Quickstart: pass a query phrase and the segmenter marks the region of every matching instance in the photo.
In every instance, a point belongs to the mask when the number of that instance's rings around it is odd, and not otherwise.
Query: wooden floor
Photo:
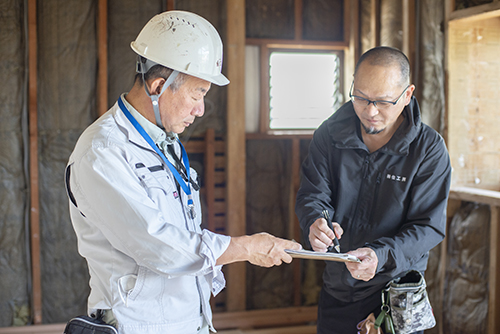
[[[242,330],[223,330],[216,333],[220,334],[316,334],[316,326],[295,326],[293,327],[286,327],[267,329]]]
[[[221,330],[216,333],[221,334],[316,334],[316,326],[295,326],[293,327],[285,327],[268,329],[228,330]],[[62,334],[64,330],[65,324],[52,324],[50,325],[40,325],[17,327],[8,327],[0,328],[0,334]]]

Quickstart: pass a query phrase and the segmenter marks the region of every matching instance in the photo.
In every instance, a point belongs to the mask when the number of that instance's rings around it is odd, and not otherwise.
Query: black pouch
[[[102,320],[102,315],[98,314],[95,318],[84,315],[78,316],[70,320],[65,327],[64,334],[118,334],[117,329],[113,326],[106,323]]]

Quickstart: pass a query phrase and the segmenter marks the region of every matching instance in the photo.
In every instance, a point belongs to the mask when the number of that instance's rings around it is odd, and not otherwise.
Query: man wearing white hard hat
[[[117,328],[120,334],[151,333],[187,334],[214,331],[209,301],[210,295],[219,293],[225,286],[221,265],[239,261],[248,261],[253,264],[268,267],[293,260],[283,249],[301,249],[298,243],[278,238],[266,233],[236,237],[223,236],[201,228],[201,210],[196,173],[189,165],[188,157],[177,135],[204,114],[204,98],[212,83],[221,86],[230,83],[222,73],[222,42],[215,28],[203,18],[192,13],[180,11],[169,11],[155,16],[147,23],[130,47],[138,55],[136,80],[129,93],[123,94],[112,108],[84,131],[77,143],[66,168],[66,184],[70,201],[70,215],[78,240],[79,253],[88,261],[91,291],[88,301],[88,314],[104,314],[103,320]]]

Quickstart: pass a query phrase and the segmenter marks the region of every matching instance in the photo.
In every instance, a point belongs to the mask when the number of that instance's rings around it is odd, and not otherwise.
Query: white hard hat
[[[172,69],[210,82],[220,86],[227,85],[230,81],[221,73],[223,56],[223,46],[219,34],[212,24],[202,17],[193,13],[182,11],[167,11],[153,17],[142,29],[135,41],[131,42],[131,47],[134,52],[150,61]]]

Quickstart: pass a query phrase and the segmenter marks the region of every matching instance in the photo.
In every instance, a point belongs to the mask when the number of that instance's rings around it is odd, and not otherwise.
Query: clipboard
[[[360,264],[361,260],[355,256],[349,254],[343,253],[326,252],[326,253],[317,252],[306,250],[297,250],[285,249],[284,251],[289,254],[294,258],[308,259],[317,260],[322,260],[342,262],[356,262]]]

